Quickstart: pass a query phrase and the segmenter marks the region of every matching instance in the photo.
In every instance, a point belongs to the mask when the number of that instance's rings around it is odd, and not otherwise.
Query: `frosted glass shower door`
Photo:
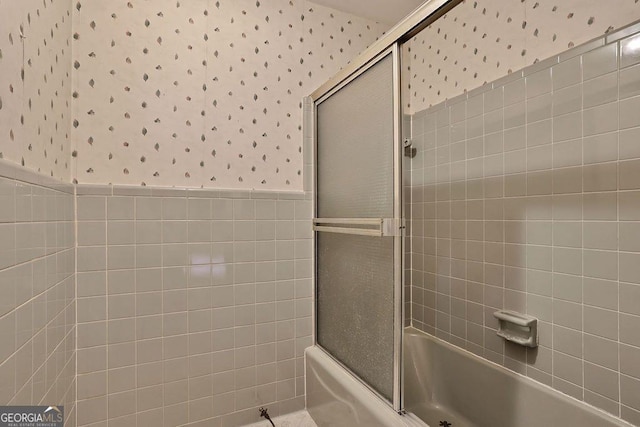
[[[401,223],[400,219],[398,111],[396,84],[397,53],[391,49],[369,67],[347,83],[335,89],[316,103],[316,217],[313,222],[316,233],[316,331],[317,343],[376,392],[399,409],[400,366],[399,362],[401,305]]]

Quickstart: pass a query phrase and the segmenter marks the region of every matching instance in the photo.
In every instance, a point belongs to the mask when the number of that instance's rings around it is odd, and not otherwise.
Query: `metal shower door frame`
[[[396,304],[394,308],[394,345],[397,351],[394,352],[394,379],[393,408],[400,413],[404,407],[402,391],[403,372],[402,359],[402,336],[404,316],[404,288],[403,284],[404,266],[404,223],[402,217],[402,177],[401,173],[402,161],[401,134],[402,130],[400,48],[403,43],[437,20],[464,0],[427,0],[412,12],[350,63],[314,91],[308,98],[312,103],[313,108],[309,122],[313,139],[312,149],[313,163],[317,161],[317,104],[353,80],[392,51],[394,66],[393,75],[394,83],[394,133],[395,137],[394,164],[394,217],[400,219],[399,225],[402,229],[401,235],[394,238],[394,265],[402,266],[394,272],[394,300]],[[311,187],[314,191],[313,206],[314,218],[317,213],[317,167],[314,167],[311,175],[312,183]],[[317,307],[313,306],[313,318],[314,344],[317,345],[317,323],[316,319]],[[384,402],[389,402],[374,390],[352,373],[354,377],[381,398]],[[318,274],[314,274],[314,295],[317,295],[316,282]],[[313,271],[317,273],[316,257],[314,253]],[[331,357],[348,371],[349,369],[326,352]]]
[[[337,230],[333,227],[323,226],[324,220],[317,220],[317,173],[317,144],[318,140],[317,127],[317,106],[391,54],[392,59],[393,99],[393,193],[393,218],[376,220],[368,219],[357,220],[341,219],[333,219],[332,224],[347,225],[357,223],[364,225],[372,225],[379,221],[379,229],[367,229],[367,235],[386,236],[394,236],[394,278],[393,283],[394,315],[393,340],[394,344],[393,377],[393,397],[392,408],[399,413],[403,410],[402,385],[403,378],[402,353],[402,339],[404,316],[404,288],[403,284],[404,268],[404,224],[402,204],[402,130],[400,45],[396,42],[373,58],[367,63],[317,99],[313,99],[313,156],[314,160],[313,183],[314,243],[313,267],[314,271],[314,295],[317,295],[317,240],[315,236],[322,231],[343,232],[347,234],[362,235],[363,230],[358,228]],[[317,340],[317,297],[314,304],[313,323],[314,343],[355,378],[369,389],[385,403],[390,403],[384,397],[321,346]]]

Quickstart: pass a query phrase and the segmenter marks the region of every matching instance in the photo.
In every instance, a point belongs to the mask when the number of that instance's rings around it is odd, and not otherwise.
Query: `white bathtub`
[[[517,374],[412,328],[406,328],[404,336],[405,404],[407,415],[398,415],[365,387],[353,378],[319,348],[311,348],[306,351],[307,408],[319,427],[384,426],[423,426],[438,427],[446,421],[452,427],[595,427],[631,426],[623,421],[523,376]]]

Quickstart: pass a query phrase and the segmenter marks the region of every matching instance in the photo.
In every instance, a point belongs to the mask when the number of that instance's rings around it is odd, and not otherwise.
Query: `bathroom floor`
[[[273,421],[276,427],[317,427],[316,423],[313,420],[306,410],[304,410],[274,418],[273,417]],[[244,427],[271,427],[270,423],[265,420]]]

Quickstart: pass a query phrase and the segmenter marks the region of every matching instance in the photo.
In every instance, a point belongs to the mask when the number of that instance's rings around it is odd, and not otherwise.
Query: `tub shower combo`
[[[551,296],[533,289],[539,277],[552,277],[532,256],[537,229],[555,221],[573,220],[572,199],[587,193],[586,162],[564,164],[570,141],[604,133],[587,119],[612,102],[623,104],[625,67],[639,62],[629,46],[638,41],[636,24],[525,67],[490,73],[485,83],[461,79],[444,95],[417,71],[430,55],[454,61],[430,43],[440,34],[439,23],[465,19],[461,1],[433,0],[426,2],[305,101],[305,138],[313,155],[315,255],[315,345],[306,351],[307,409],[319,425],[386,426],[423,425],[457,427],[480,426],[621,426],[634,419],[622,365],[615,365],[622,393],[611,397],[590,380],[591,370],[609,366],[605,360],[592,365],[585,347],[577,359],[564,344],[565,325],[561,323],[563,275],[554,276]],[[608,71],[621,79],[615,99],[591,90],[600,68],[612,66]],[[560,191],[560,176],[580,172],[580,190]],[[571,359],[583,365],[578,380],[560,369]],[[538,294],[559,299],[553,301],[553,317],[540,307]],[[612,52],[613,64],[589,66]],[[550,167],[536,167],[537,161],[548,152]],[[581,116],[576,136],[562,137],[576,130],[570,119]],[[592,214],[581,204],[579,221]],[[624,120],[632,120],[621,117],[612,131],[622,131]],[[579,94],[573,102],[565,91]],[[520,283],[524,273],[530,286]],[[459,50],[470,48],[460,40]],[[528,154],[521,162],[516,153]],[[420,86],[429,88],[422,97]]]

